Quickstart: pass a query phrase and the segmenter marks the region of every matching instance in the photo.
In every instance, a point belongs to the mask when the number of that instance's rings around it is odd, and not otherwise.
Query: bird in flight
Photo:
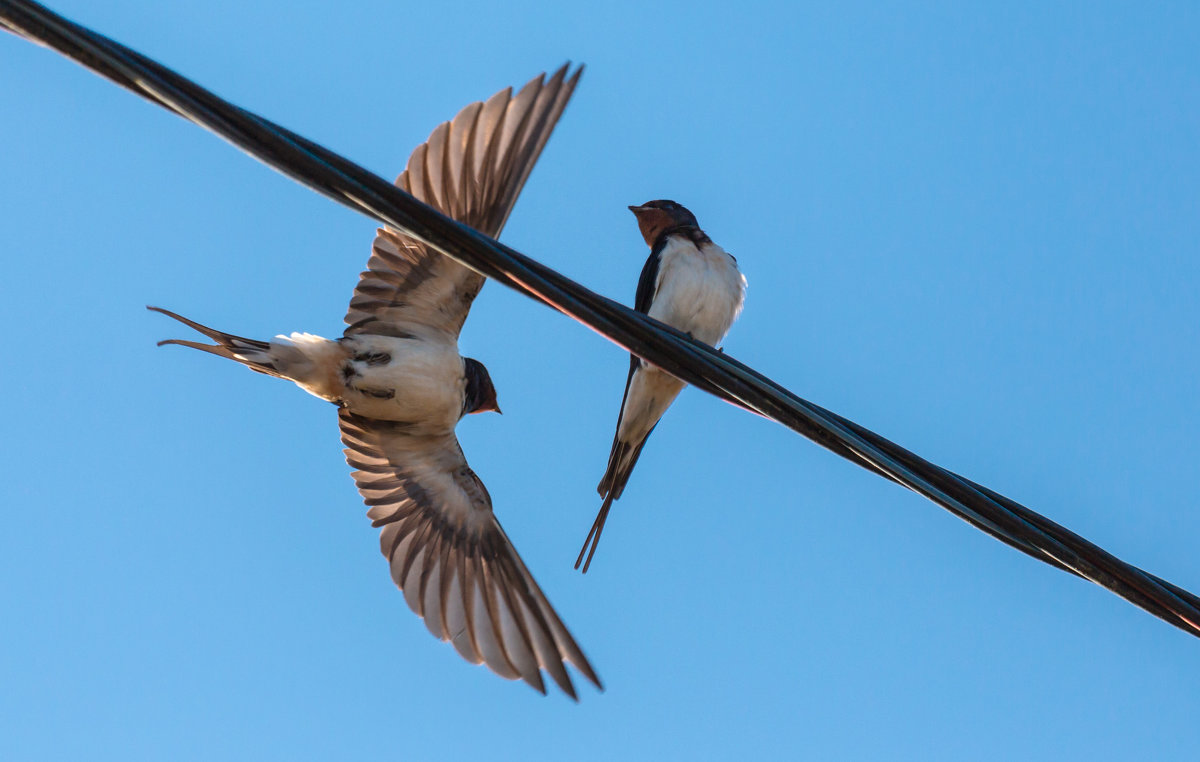
[[[707,236],[690,210],[671,200],[657,200],[628,208],[635,214],[641,234],[651,251],[641,273],[635,296],[635,309],[713,346],[722,340],[742,310],[746,284],[734,258]],[[574,566],[587,573],[613,502],[622,494],[646,440],[677,395],[687,384],[631,353],[628,376],[606,471],[597,488],[603,502]]]
[[[163,309],[150,307],[195,329],[215,344],[170,339],[159,344],[180,344],[234,360],[258,372],[295,382],[303,389],[338,406],[339,425],[347,459],[374,526],[381,528],[381,547],[404,599],[437,638],[450,641],[464,658],[510,679],[520,678],[544,694],[543,669],[568,696],[577,697],[565,664],[569,663],[599,688],[598,676],[520,558],[496,518],[485,485],[468,465],[454,432],[464,415],[499,410],[495,388],[483,363],[459,356],[458,335],[485,278],[411,237],[381,228],[349,305],[343,337],[333,340],[301,332],[263,342],[217,331]],[[395,184],[421,201],[493,238],[500,233],[526,180],[574,90],[583,67],[568,77],[568,64],[549,77],[540,74],[514,95],[511,88],[462,109],[452,121],[441,124],[413,153]]]

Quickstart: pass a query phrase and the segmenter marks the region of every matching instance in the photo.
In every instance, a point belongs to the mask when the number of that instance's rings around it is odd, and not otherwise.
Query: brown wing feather
[[[544,74],[532,79],[514,97],[511,87],[464,108],[454,119],[437,126],[426,142],[415,150],[395,184],[425,203],[493,238],[500,234],[522,188],[574,90],[582,71],[580,66],[568,80],[566,64],[547,79]],[[410,237],[380,228],[372,248],[372,254],[356,288],[346,316],[347,334],[413,335],[439,330],[456,338],[485,278]]]
[[[599,678],[523,563],[495,517],[487,490],[468,465],[453,433],[437,436],[413,436],[399,424],[368,419],[340,410],[339,419],[347,460],[374,525],[381,528],[381,550],[389,562],[393,579],[403,592],[407,603],[437,638],[451,641],[462,656],[473,663],[486,663],[489,668],[508,679],[520,678],[545,693],[541,670],[545,670],[563,691],[575,698],[575,691],[565,665],[569,662],[599,688]]]

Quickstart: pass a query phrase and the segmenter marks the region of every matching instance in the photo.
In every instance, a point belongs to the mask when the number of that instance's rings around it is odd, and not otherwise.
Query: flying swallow
[[[311,394],[337,404],[342,443],[374,527],[381,527],[381,547],[407,603],[438,639],[449,640],[463,657],[510,679],[521,678],[544,694],[543,669],[566,694],[577,696],[565,666],[569,662],[599,688],[599,678],[513,547],[493,513],[491,498],[479,477],[469,467],[455,435],[456,424],[467,414],[499,410],[495,387],[483,363],[459,356],[458,335],[485,278],[415,239],[381,228],[346,313],[344,336],[334,340],[299,332],[262,342],[217,331],[160,308],[151,308],[196,329],[215,344],[170,339],[159,344],[180,344],[234,360],[258,372],[292,381]],[[511,88],[464,108],[452,121],[441,124],[412,154],[396,185],[420,200],[487,235],[497,237],[577,83],[582,67],[568,79],[566,65],[549,77],[535,77],[514,96]]]
[[[651,251],[641,273],[635,296],[635,309],[684,332],[698,340],[714,346],[722,340],[742,310],[746,284],[734,258],[713,242],[699,226],[694,214],[679,204],[668,200],[657,200],[628,208],[635,214],[641,234]],[[582,562],[584,574],[589,568],[613,502],[621,496],[645,442],[685,383],[632,354],[627,381],[606,471],[597,488],[604,500],[575,564],[577,570]]]

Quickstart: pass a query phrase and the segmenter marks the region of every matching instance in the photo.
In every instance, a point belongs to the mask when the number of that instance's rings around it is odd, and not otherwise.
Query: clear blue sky
[[[8,36],[0,37],[0,323],[3,333],[0,487],[0,757],[7,759],[657,758],[976,759],[1192,759],[1200,739],[1200,643],[1103,590],[1025,558],[914,495],[846,463],[779,427],[689,390],[655,431],[586,579],[570,569],[591,520],[627,367],[624,353],[589,331],[495,285],[485,288],[463,333],[463,350],[489,365],[506,415],[470,417],[458,433],[508,532],[608,685],[603,695],[583,686],[580,705],[499,679],[430,637],[394,589],[340,452],[332,407],[279,382],[154,341],[180,332],[142,305],[160,304],[223,329],[259,338],[297,329],[335,336],[375,226],[58,56]],[[630,302],[645,252],[626,205],[664,196],[683,202],[739,261],[750,282],[746,309],[725,348],[799,393],[1034,508],[1162,577],[1200,592],[1200,520],[1195,489],[1200,417],[1200,13],[1194,3],[1122,3],[858,5],[635,3],[314,3],[55,0],[52,7],[186,73],[216,91],[391,177],[433,126],[463,106],[570,58],[590,67],[502,237],[598,291]]]

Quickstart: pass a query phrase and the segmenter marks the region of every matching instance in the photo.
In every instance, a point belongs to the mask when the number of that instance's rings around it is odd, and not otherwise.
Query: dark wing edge
[[[485,101],[472,103],[433,130],[426,142],[415,149],[395,184],[423,202],[493,238],[500,234],[529,176],[574,91],[584,68],[580,65],[568,79],[569,62],[547,77],[544,73],[532,79],[514,95],[509,87]],[[409,334],[405,327],[428,326],[458,334],[485,277],[409,237],[388,229],[379,229],[366,270],[361,275],[345,318],[346,333]]]
[[[633,445],[623,446],[619,439],[619,431],[632,380],[641,360],[635,355],[631,353],[629,371],[620,407],[607,469],[597,488],[600,495],[606,497],[615,491],[614,499],[618,498],[628,476],[617,485],[618,467],[623,458],[621,451]],[[653,301],[661,260],[661,253],[665,244],[665,240],[653,248],[641,271],[635,294],[634,309],[643,314],[648,314]],[[644,441],[636,447],[639,453]],[[632,462],[628,468],[632,469]]]
[[[641,361],[636,355],[631,354],[629,369],[605,473],[597,486],[597,490],[603,501],[574,565],[575,570],[583,566],[582,572],[586,574],[598,545],[613,502],[620,497],[644,446],[654,428],[638,444],[620,442],[619,432],[630,387],[635,373]],[[666,243],[664,238],[653,248],[640,274],[635,294],[634,309],[647,315],[653,301],[661,259],[661,253]]]
[[[407,603],[436,638],[451,641],[461,656],[473,664],[485,663],[492,671],[508,679],[522,679],[544,695],[543,669],[574,700],[578,697],[566,668],[568,662],[600,689],[604,686],[495,519],[487,490],[467,464],[455,436],[417,436],[406,433],[404,424],[371,420],[341,410],[339,421],[347,461],[355,470],[353,476],[375,527],[381,527],[381,550],[389,562],[393,580],[402,591]]]

